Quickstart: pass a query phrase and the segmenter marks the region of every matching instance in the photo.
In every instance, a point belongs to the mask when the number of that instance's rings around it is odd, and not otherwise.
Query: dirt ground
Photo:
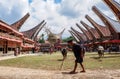
[[[75,74],[71,74],[67,73],[70,71],[62,71],[64,70],[60,71],[55,71],[36,69],[20,68],[6,67],[0,66],[0,79],[120,79],[120,69],[118,70],[102,70],[104,69],[96,70],[87,70],[86,73],[81,73],[79,72]]]
[[[48,70],[36,69],[22,68],[8,67],[0,66],[0,79],[120,79],[120,69],[114,70],[109,70],[105,69],[107,70],[102,69],[94,70],[86,70],[86,73],[80,73],[80,70],[78,70],[78,73],[74,74],[69,74],[69,72],[70,70],[63,71],[65,70],[63,70],[59,71],[61,70],[53,71]],[[17,58],[14,56],[2,56],[1,58],[0,56],[0,60],[10,59],[13,58]],[[18,57],[25,56],[23,55],[19,55],[21,56],[16,56]],[[34,55],[32,54],[27,54],[30,55]]]

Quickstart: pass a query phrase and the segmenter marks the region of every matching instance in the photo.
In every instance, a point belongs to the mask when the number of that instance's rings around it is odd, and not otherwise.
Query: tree
[[[44,34],[42,34],[40,40],[39,38],[39,43],[45,43],[44,36]]]
[[[68,37],[63,39],[63,42],[67,42],[69,40],[75,40],[74,37],[70,36]]]

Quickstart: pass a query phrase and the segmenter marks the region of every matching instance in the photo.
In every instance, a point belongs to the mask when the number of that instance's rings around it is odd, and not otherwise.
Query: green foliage
[[[42,34],[40,40],[39,38],[39,43],[45,43],[44,36],[44,34]]]
[[[73,39],[71,40],[75,40],[74,37],[70,36],[68,37],[63,39],[63,42],[68,42],[66,41]]]
[[[43,39],[39,39],[39,43],[45,43],[45,40]]]

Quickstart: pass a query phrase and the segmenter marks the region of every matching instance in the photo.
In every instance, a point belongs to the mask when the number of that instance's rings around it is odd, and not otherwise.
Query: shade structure
[[[111,43],[120,43],[120,40],[115,39],[113,40],[108,41]]]
[[[107,44],[116,43],[120,43],[120,40],[115,39],[113,40],[106,40],[101,43]]]

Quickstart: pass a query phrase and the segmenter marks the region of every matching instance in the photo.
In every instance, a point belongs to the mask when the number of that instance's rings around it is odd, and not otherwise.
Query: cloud
[[[0,0],[0,19],[1,19],[10,24],[11,24],[19,19],[27,12],[28,12],[28,8],[29,10],[28,6],[29,8],[27,0]]]
[[[47,27],[51,28],[51,29],[53,33],[57,33],[61,32],[62,29],[66,28],[66,30],[63,35],[63,37],[66,37],[70,35],[71,34],[67,31],[69,30],[71,26],[76,29],[79,30],[75,24],[78,23],[82,26],[79,22],[82,20],[87,23],[90,24],[85,18],[86,13],[87,14],[92,17],[95,21],[99,23],[100,21],[98,17],[96,15],[91,9],[93,5],[99,6],[98,7],[102,12],[111,17],[113,16],[110,10],[108,10],[108,7],[100,0],[66,0],[60,0],[61,2],[59,3],[58,1],[56,4],[54,0],[0,0],[0,19],[4,20],[5,21],[10,24],[18,20],[24,16],[28,11],[30,13],[30,17],[28,19],[24,24],[21,29],[21,31],[24,31],[32,28],[42,21],[43,20],[45,20],[47,23]],[[43,30],[39,33],[43,33],[45,31]]]
[[[61,4],[61,6],[59,12],[60,14],[65,16],[69,18],[77,18],[80,14],[80,13],[77,7],[78,5],[78,0],[76,0],[73,2],[68,0],[64,0]],[[65,4],[66,4],[66,5],[65,6]]]

